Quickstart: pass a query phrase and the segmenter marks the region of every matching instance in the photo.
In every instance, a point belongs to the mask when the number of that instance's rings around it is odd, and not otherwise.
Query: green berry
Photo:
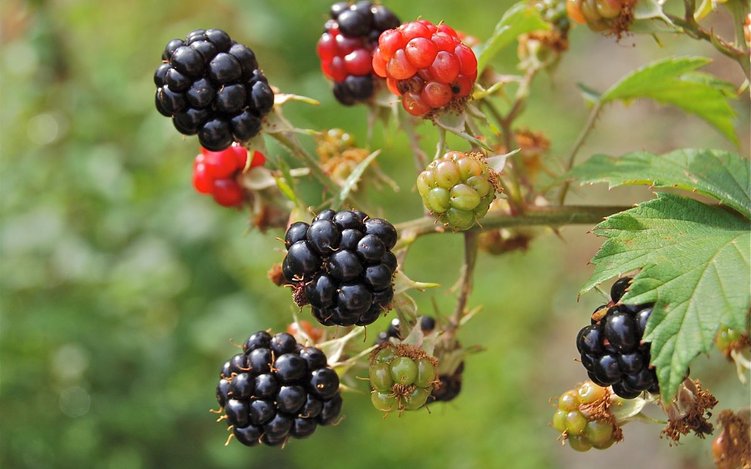
[[[552,424],[553,428],[557,430],[558,432],[562,433],[566,431],[566,421],[567,411],[559,409],[553,414]]]
[[[451,151],[429,164],[427,168],[418,176],[416,184],[425,206],[438,220],[452,228],[461,231],[469,229],[481,218],[486,214],[495,196],[495,188],[493,182],[491,168],[477,155]]]
[[[373,391],[371,394],[371,401],[374,407],[378,410],[385,412],[389,412],[397,409],[397,400],[395,396],[389,392],[385,392]]]
[[[421,359],[417,361],[417,377],[415,381],[415,385],[419,388],[432,388],[433,383],[436,379],[436,371],[435,367],[431,361],[427,359]]]
[[[369,377],[371,386],[378,391],[385,392],[390,391],[393,385],[393,381],[389,365],[386,363],[375,363],[369,367]]]
[[[577,410],[573,411],[569,411],[566,416],[566,430],[569,435],[581,435],[585,432],[588,421],[586,417],[581,413]]]
[[[374,359],[374,363],[389,363],[395,358],[395,353],[394,349],[390,347],[386,347],[379,351],[376,355]]]
[[[586,438],[594,447],[598,448],[602,446],[612,444],[613,438],[613,426],[610,422],[602,420],[589,421],[586,427],[584,435]]]
[[[559,398],[558,404],[558,408],[565,411],[574,411],[578,409],[580,403],[579,398],[576,392],[571,390],[562,394]]]
[[[589,381],[584,383],[578,388],[576,392],[579,400],[582,404],[589,404],[603,398],[606,394],[606,388],[601,387]]]
[[[590,442],[586,438],[582,436],[571,436],[567,439],[571,448],[577,451],[584,452],[588,451],[592,446]]]
[[[418,371],[417,363],[408,357],[397,357],[391,361],[390,366],[391,377],[395,383],[403,385],[409,385],[414,383],[417,377]]]
[[[416,410],[424,406],[427,400],[431,393],[432,388],[427,388],[415,387],[415,389],[405,398],[404,403],[404,410]]]

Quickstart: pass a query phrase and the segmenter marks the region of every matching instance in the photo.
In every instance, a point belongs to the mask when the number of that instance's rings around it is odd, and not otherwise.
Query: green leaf
[[[339,208],[347,199],[350,193],[357,185],[363,174],[368,167],[382,151],[376,150],[368,155],[367,157],[356,166],[345,181],[340,193],[338,202],[334,208]]]
[[[497,24],[492,35],[484,45],[480,51],[478,57],[478,75],[482,72],[492,58],[502,49],[511,43],[520,35],[531,31],[540,30],[546,30],[550,29],[550,25],[542,19],[539,13],[531,3],[523,1],[515,4],[507,10]]]
[[[729,139],[737,144],[737,138],[733,128],[734,112],[728,101],[734,97],[732,85],[695,70],[709,63],[710,59],[699,57],[679,57],[660,60],[647,65],[625,77],[605,92],[601,98],[602,103],[620,100],[627,101],[639,98],[649,98],[664,104],[672,104],[707,121]]]
[[[622,301],[628,304],[655,303],[644,338],[651,346],[652,364],[656,366],[663,402],[669,402],[684,378],[690,362],[699,354],[711,350],[714,336],[721,324],[745,330],[747,314],[751,305],[751,224],[734,212],[671,194],[658,194],[657,198],[641,204],[635,208],[610,216],[595,228],[595,234],[608,238],[593,259],[595,271],[582,290],[587,291],[603,281],[636,269],[641,269]]]
[[[634,152],[618,158],[604,155],[596,155],[573,169],[570,175],[582,183],[608,182],[610,188],[623,185],[650,185],[657,188],[676,188],[702,194],[713,198],[733,208],[751,220],[751,182],[749,161],[742,158],[737,154],[720,150],[694,149],[682,149],[659,156],[648,152]]]

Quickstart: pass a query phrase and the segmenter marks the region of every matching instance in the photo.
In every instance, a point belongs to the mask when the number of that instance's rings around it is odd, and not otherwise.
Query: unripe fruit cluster
[[[467,154],[455,151],[451,151],[431,163],[417,178],[417,188],[427,209],[441,222],[456,230],[467,230],[486,214],[495,196],[495,175],[479,154],[471,153]]]
[[[167,44],[162,55],[162,64],[155,70],[154,79],[157,89],[155,97],[157,111],[171,118],[176,129],[184,135],[197,135],[202,146],[214,151],[219,151],[228,147],[233,141],[244,142],[258,134],[261,128],[261,120],[271,109],[274,103],[274,94],[259,67],[254,52],[249,48],[232,40],[228,34],[218,29],[200,30],[190,32],[185,40],[174,39]]]
[[[459,105],[471,92],[477,76],[477,61],[472,49],[462,43],[457,33],[446,24],[435,25],[428,20],[418,20],[384,32],[379,38],[378,47],[373,55],[373,68],[376,74],[387,79],[387,84],[391,92],[401,97],[402,104],[405,110],[414,116],[425,116],[433,111],[453,105]]]
[[[635,0],[567,0],[566,5],[566,10],[569,17],[572,21],[581,24],[585,24],[594,31],[604,31],[611,30],[617,33],[622,32],[627,27],[631,20],[631,7],[636,3]]]
[[[248,446],[263,444],[271,446],[282,445],[289,437],[303,438],[312,434],[318,425],[327,425],[335,422],[341,411],[342,401],[339,389],[339,379],[335,371],[328,367],[325,354],[317,348],[301,346],[289,333],[279,333],[273,336],[263,330],[250,336],[243,346],[243,352],[232,357],[222,367],[216,391],[216,397],[223,415],[237,440]]]
[[[325,76],[334,81],[333,93],[336,99],[345,106],[369,99],[373,94],[375,87],[372,63],[372,55],[379,36],[383,31],[400,26],[400,21],[391,11],[382,5],[375,5],[368,1],[360,1],[351,5],[345,1],[333,4],[330,10],[330,18],[325,25],[325,30],[317,45],[317,53],[321,62],[321,67]]]
[[[389,307],[394,295],[392,281],[397,265],[397,259],[391,251],[397,240],[397,232],[392,224],[380,218],[370,218],[362,212],[325,210],[316,216],[312,223],[296,222],[289,227],[285,235],[286,256],[282,264],[282,272],[287,284],[292,285],[294,298],[298,305],[311,304],[314,317],[323,325],[367,325],[373,322]]]
[[[371,400],[375,408],[384,412],[412,410],[417,410],[426,404],[431,393],[437,383],[437,360],[433,357],[428,355],[420,348],[408,345],[394,345],[387,342],[382,345],[372,354],[369,370],[369,376],[371,388]]]
[[[590,417],[587,411],[587,406],[603,400],[609,399],[609,391],[591,382],[585,382],[576,389],[567,391],[559,397],[556,410],[552,420],[552,426],[565,437],[571,447],[577,451],[587,451],[592,448],[605,449],[620,439],[620,429],[610,420],[602,418],[598,419]]]
[[[641,343],[647,322],[652,312],[652,305],[633,305],[617,304],[630,284],[631,278],[625,277],[615,282],[611,288],[612,306],[604,305],[596,309],[592,316],[591,325],[582,328],[577,335],[576,343],[582,363],[587,370],[590,379],[601,386],[612,386],[613,392],[626,399],[636,398],[643,390],[658,394],[659,390],[655,369],[650,366],[650,343]]]
[[[239,145],[233,145],[226,149],[218,152],[212,151],[202,147],[201,153],[196,156],[193,166],[193,185],[196,191],[203,194],[210,194],[218,204],[228,207],[236,207],[242,205],[244,198],[244,192],[237,178],[242,174],[247,164],[248,153],[247,149]],[[265,158],[262,153],[255,151],[248,170],[265,164]]]

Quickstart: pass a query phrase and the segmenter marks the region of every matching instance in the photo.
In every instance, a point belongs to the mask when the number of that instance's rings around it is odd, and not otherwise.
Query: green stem
[[[403,128],[407,136],[410,148],[411,148],[413,155],[417,173],[420,174],[426,167],[428,163],[426,153],[419,147],[419,138],[415,131],[414,123],[411,117],[407,116],[403,121]]]
[[[341,189],[322,169],[319,164],[318,160],[311,155],[299,144],[294,136],[288,136],[286,132],[276,132],[268,134],[291,152],[292,155],[302,162],[302,164],[309,168],[313,177],[319,181],[334,197],[337,197]],[[363,205],[350,194],[345,201],[353,208],[358,209],[362,209]]]
[[[473,287],[473,275],[475,268],[478,249],[478,245],[479,233],[475,231],[464,232],[464,260],[461,272],[459,296],[458,295],[457,304],[446,329],[446,340],[450,342],[454,337],[460,325],[465,312],[467,303]]]
[[[632,208],[625,206],[562,206],[560,207],[528,207],[523,214],[513,215],[489,212],[487,216],[482,219],[482,226],[477,226],[468,231],[473,232],[480,232],[498,228],[526,226],[538,226],[542,225],[554,227],[566,225],[589,225],[598,223],[608,216]],[[432,217],[422,217],[396,225],[397,230],[400,234],[400,240],[398,244],[402,246],[410,244],[420,236],[447,232],[445,228]]]
[[[586,123],[566,158],[565,174],[570,171],[574,164],[576,156],[591,131],[592,130],[602,108],[602,101],[598,101],[593,107]],[[570,187],[570,181],[566,181],[563,185],[559,197],[559,205],[563,205],[568,191]]]

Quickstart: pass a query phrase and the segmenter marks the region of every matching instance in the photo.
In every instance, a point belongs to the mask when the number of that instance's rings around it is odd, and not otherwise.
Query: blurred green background
[[[461,397],[446,406],[384,419],[370,405],[367,393],[346,395],[342,424],[320,429],[308,440],[294,440],[284,449],[223,446],[226,432],[210,413],[219,366],[235,351],[232,345],[258,329],[283,330],[293,313],[288,291],[274,286],[265,277],[270,265],[283,259],[276,231],[264,235],[248,229],[247,217],[195,193],[190,185],[191,161],[198,148],[196,140],[182,137],[154,109],[152,75],[165,42],[197,28],[219,27],[254,49],[270,81],[280,89],[320,99],[320,107],[289,104],[286,115],[301,127],[346,127],[363,143],[366,135],[366,109],[337,107],[319,70],[314,48],[330,2],[326,1],[146,1],[6,0],[0,7],[0,119],[1,222],[0,231],[0,468],[94,467],[282,467],[286,468],[417,467],[485,468],[584,467],[606,463],[614,467],[709,467],[709,442],[690,437],[677,449],[658,439],[659,426],[634,424],[625,428],[625,441],[606,452],[576,453],[560,445],[548,423],[554,409],[548,401],[585,378],[572,340],[600,298],[596,292],[577,300],[576,292],[590,272],[587,262],[600,244],[586,227],[564,228],[561,238],[542,230],[528,252],[481,258],[471,306],[483,305],[483,312],[459,334],[464,345],[481,344],[486,350],[468,360]],[[682,38],[627,37],[618,43],[579,27],[571,33],[572,46],[555,75],[539,78],[521,125],[544,132],[553,142],[550,165],[554,168],[584,122],[587,111],[576,88],[577,81],[601,89],[648,60],[680,53],[714,56],[710,71],[736,83],[742,81],[735,65],[716,55],[710,47]],[[681,147],[733,147],[703,122],[674,109],[642,102],[608,108],[581,156],[598,151],[616,154],[641,149],[659,152]],[[380,165],[403,189],[368,194],[370,209],[397,223],[421,215],[420,199],[412,192],[413,165],[403,135],[378,125],[372,146],[385,148]],[[414,246],[405,269],[412,278],[442,283],[443,288],[418,295],[420,307],[431,313],[433,299],[444,314],[450,311],[461,252],[458,235],[424,237]],[[404,20],[423,16],[486,39],[510,1],[477,0],[466,4],[450,1],[385,2]],[[736,383],[733,367],[716,356],[700,358],[691,370],[710,385],[726,408],[747,403],[749,388]],[[570,203],[632,203],[650,196],[644,189],[615,190],[597,187],[573,193]],[[746,99],[736,102],[742,154],[749,154],[749,106]],[[513,46],[496,58],[497,69],[513,73],[516,59]],[[426,123],[420,128],[426,150],[434,148],[434,129]],[[386,326],[384,319],[369,330],[370,337]]]

